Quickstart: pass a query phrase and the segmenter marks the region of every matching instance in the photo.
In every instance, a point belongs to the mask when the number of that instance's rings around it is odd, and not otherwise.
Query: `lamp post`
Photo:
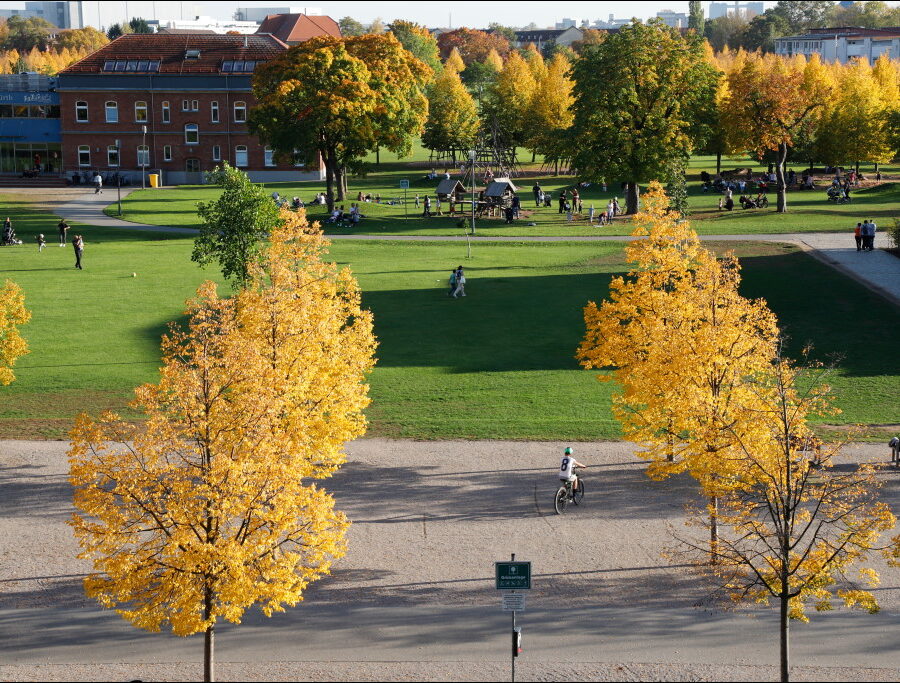
[[[472,196],[471,219],[471,233],[475,235],[476,196],[475,195],[475,181],[476,169],[475,165],[476,155],[476,150],[470,150],[469,155],[471,170]]]
[[[147,126],[143,124],[142,130],[141,166],[142,189],[146,189],[146,170],[149,160],[149,151],[146,145]]]
[[[118,216],[122,216],[121,195],[121,174],[116,172],[117,185]],[[119,139],[115,139],[117,165],[121,166],[121,144]]]

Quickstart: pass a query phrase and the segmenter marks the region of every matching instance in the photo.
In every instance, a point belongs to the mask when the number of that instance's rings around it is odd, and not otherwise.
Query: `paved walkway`
[[[889,247],[889,238],[885,231],[880,231],[876,237],[877,250],[873,252],[857,252],[852,234],[846,233],[806,233],[727,235],[703,235],[701,239],[720,241],[764,241],[796,244],[818,259],[877,292],[900,307],[900,260],[882,249]],[[126,221],[104,214],[103,209],[115,200],[115,189],[106,189],[103,194],[94,194],[92,190],[57,208],[58,214],[72,220],[92,225],[156,232],[195,234],[195,229],[144,224]],[[627,236],[611,236],[591,235],[571,237],[545,236],[488,237],[475,235],[469,239],[476,242],[561,242],[626,241],[633,238]],[[466,236],[356,235],[328,235],[331,240],[416,241],[466,241]],[[122,198],[139,188],[122,189]]]

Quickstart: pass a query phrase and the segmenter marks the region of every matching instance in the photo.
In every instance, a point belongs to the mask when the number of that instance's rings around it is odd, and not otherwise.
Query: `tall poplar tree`
[[[586,47],[573,66],[574,121],[571,134],[572,156],[580,176],[587,180],[623,181],[627,183],[626,212],[633,215],[638,209],[639,184],[655,180],[666,180],[672,161],[689,155],[704,140],[694,139],[694,118],[715,96],[718,72],[705,60],[703,38],[694,33],[686,36],[656,20],[645,23],[635,22],[625,26],[599,44]]]
[[[703,36],[705,33],[705,17],[701,0],[690,0],[688,4],[689,6],[689,11],[688,28],[695,30],[697,34]]]
[[[463,84],[458,73],[452,69],[446,69],[429,88],[429,112],[421,142],[426,149],[450,151],[456,161],[456,152],[471,149],[476,142],[481,124],[476,103]]]

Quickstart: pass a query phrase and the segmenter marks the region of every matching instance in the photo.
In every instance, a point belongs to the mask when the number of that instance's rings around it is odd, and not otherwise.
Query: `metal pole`
[[[515,683],[515,667],[516,653],[511,651],[511,682]],[[514,609],[512,612],[512,633],[515,633],[516,623],[516,613]],[[515,553],[511,553],[511,561],[515,562]],[[517,592],[514,589],[512,592],[513,593]]]
[[[407,188],[404,188],[404,206],[405,220],[408,219],[408,213],[407,192]]]
[[[475,154],[476,153],[472,152],[470,159],[472,167],[472,200],[471,223],[471,233],[475,235],[475,200],[476,202],[475,193]]]
[[[122,215],[121,196],[121,176],[117,176],[117,190],[118,212],[119,217]]]
[[[146,189],[146,171],[149,160],[149,150],[146,145],[146,141],[147,125],[142,125],[142,146],[141,167],[142,189]]]

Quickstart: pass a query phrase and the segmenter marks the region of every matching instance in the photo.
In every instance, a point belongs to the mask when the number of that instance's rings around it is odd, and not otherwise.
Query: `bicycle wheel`
[[[564,512],[568,502],[568,494],[565,486],[560,486],[555,496],[554,503],[555,510],[557,514],[561,514]]]
[[[583,479],[579,478],[578,483],[578,490],[574,491],[572,499],[575,505],[580,505],[584,497],[585,488]]]

